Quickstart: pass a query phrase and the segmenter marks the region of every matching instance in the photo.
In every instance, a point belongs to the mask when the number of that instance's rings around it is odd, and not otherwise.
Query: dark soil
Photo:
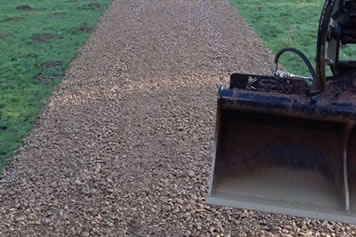
[[[43,67],[49,69],[58,69],[62,67],[63,63],[60,61],[48,61],[43,63],[42,62],[41,67]]]
[[[90,3],[86,5],[85,4],[82,8],[83,10],[87,10],[100,9],[101,7],[100,3],[96,2],[91,2],[93,3]]]
[[[38,80],[41,81],[52,81],[57,80],[61,77],[57,76],[43,74],[39,74],[37,77]]]
[[[16,7],[16,10],[23,11],[32,11],[33,9],[31,6],[27,5],[20,5]]]
[[[7,34],[0,34],[0,40],[5,40],[9,39],[10,36]]]
[[[54,34],[49,33],[46,33],[42,34],[37,34],[32,37],[32,40],[40,43],[47,43],[58,38],[58,36]]]
[[[77,32],[82,33],[88,33],[92,32],[94,28],[90,26],[88,26],[82,25],[84,26],[81,26],[77,28],[76,29]]]
[[[17,22],[22,21],[26,18],[24,17],[17,16],[15,17],[10,17],[4,18],[2,22]]]
[[[58,18],[63,18],[68,14],[65,12],[54,12],[56,13],[52,13],[52,15]]]

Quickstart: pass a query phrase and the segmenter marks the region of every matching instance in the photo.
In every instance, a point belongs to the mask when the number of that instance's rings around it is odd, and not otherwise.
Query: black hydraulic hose
[[[313,95],[319,94],[320,92],[320,91],[317,87],[317,79],[315,71],[312,65],[306,56],[302,52],[295,48],[290,48],[284,48],[277,53],[275,57],[274,62],[276,65],[276,73],[278,69],[279,58],[280,60],[281,55],[285,53],[286,52],[292,52],[296,54],[303,60],[307,67],[311,75],[313,81],[312,85],[312,89],[310,90],[310,94]]]

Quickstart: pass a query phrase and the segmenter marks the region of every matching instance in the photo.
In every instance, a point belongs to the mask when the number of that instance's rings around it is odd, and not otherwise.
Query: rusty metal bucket
[[[324,93],[316,97],[309,96],[305,93],[308,85],[305,81],[277,79],[273,77],[244,74],[232,74],[229,88],[221,88],[219,92],[217,112],[216,141],[207,202],[212,204],[313,218],[351,223],[356,223],[356,130],[352,128],[356,118],[356,104],[352,104],[353,96],[352,78],[343,78],[334,83],[330,83]]]

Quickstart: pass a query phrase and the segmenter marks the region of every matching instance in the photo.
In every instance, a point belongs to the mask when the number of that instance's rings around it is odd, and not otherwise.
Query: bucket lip
[[[220,91],[220,95],[218,99],[218,103],[221,108],[233,110],[246,110],[258,112],[266,112],[270,113],[308,118],[316,118],[320,120],[340,122],[356,121],[356,104],[336,102],[330,100],[326,102],[324,101],[315,102],[309,97],[302,95],[287,95],[276,92],[261,92],[238,89],[226,89],[226,88]]]
[[[299,85],[301,80],[280,78],[273,76],[239,73],[232,73],[230,80],[230,88],[220,88],[218,94],[218,101],[221,106],[227,109],[242,109],[254,111],[273,111],[273,113],[288,114],[294,116],[298,116],[314,118],[318,118],[321,120],[327,120],[345,122],[352,120],[356,120],[356,87],[353,76],[347,75],[342,75],[330,80],[323,92],[315,96],[311,96],[306,93],[299,93],[300,91],[296,90],[295,93],[293,91],[286,92],[279,87],[276,88],[272,87],[266,91],[262,84],[256,84],[257,87],[247,86],[251,77],[251,83],[261,80],[274,85],[279,85],[283,80],[287,80],[287,84],[291,85],[295,83]]]

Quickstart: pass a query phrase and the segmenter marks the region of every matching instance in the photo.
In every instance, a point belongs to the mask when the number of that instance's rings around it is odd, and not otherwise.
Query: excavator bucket
[[[352,85],[354,77],[340,78],[333,83],[329,83],[323,93],[317,96],[307,96],[308,84],[305,80],[295,80],[264,76],[245,74],[232,74],[229,88],[219,88],[216,128],[216,139],[212,173],[210,179],[207,202],[211,204],[312,218],[351,223],[356,223],[356,132],[353,128],[356,118],[356,91]]]

